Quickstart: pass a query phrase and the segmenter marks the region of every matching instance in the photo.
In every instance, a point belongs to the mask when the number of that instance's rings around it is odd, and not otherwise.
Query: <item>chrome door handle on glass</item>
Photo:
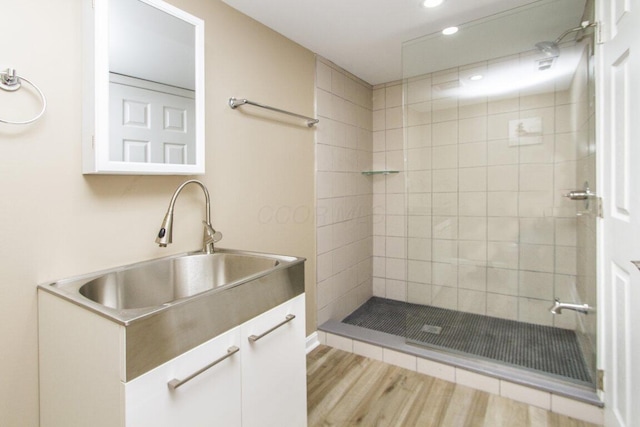
[[[587,188],[583,190],[575,190],[571,191],[568,193],[563,195],[563,197],[565,197],[571,200],[588,200],[586,199],[597,197],[595,193],[593,193],[588,189],[590,188]]]
[[[584,201],[584,207],[576,212],[576,216],[582,216],[586,214],[594,214],[598,217],[602,218],[603,216],[602,199],[595,193],[591,190],[588,182],[584,182],[583,188],[579,190],[572,190],[562,196],[568,199],[575,201]]]

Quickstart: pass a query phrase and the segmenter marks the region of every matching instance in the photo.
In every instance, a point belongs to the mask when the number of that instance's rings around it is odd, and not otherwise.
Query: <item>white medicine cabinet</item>
[[[83,174],[136,174],[191,175],[204,173],[204,21],[160,0],[83,0],[84,39],[83,122]]]

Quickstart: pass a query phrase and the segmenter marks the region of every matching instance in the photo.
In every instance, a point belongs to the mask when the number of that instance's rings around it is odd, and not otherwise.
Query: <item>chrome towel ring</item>
[[[46,99],[39,87],[29,80],[16,74],[15,69],[9,68],[3,71],[0,71],[0,88],[6,91],[14,92],[21,88],[21,82],[24,81],[34,88],[40,96],[42,104],[42,109],[36,116],[28,120],[22,121],[11,121],[0,118],[0,123],[15,124],[19,124],[19,125],[32,123],[40,118],[44,113],[46,109]]]

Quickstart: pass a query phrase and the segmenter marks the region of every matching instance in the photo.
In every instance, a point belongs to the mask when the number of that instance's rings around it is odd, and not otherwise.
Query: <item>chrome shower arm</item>
[[[583,21],[579,27],[577,27],[567,30],[560,35],[555,41],[554,44],[559,44],[564,37],[573,32],[584,30],[591,27],[597,26],[597,22]]]

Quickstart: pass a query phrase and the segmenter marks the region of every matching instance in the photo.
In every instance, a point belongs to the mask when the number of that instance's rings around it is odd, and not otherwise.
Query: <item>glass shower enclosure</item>
[[[406,343],[517,367],[572,383],[594,387],[596,359],[596,220],[598,208],[595,197],[595,154],[592,2],[584,0],[543,1],[459,26],[458,33],[448,36],[438,33],[403,44],[404,167],[406,219]]]

